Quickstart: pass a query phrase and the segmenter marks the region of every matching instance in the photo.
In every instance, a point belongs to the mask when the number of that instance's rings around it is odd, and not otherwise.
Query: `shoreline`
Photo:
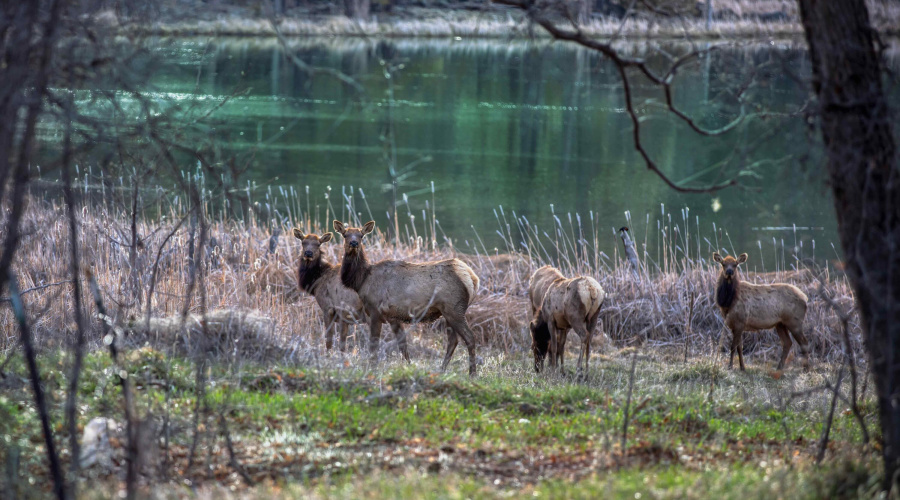
[[[278,31],[284,36],[290,38],[318,37],[383,38],[520,40],[533,39],[551,39],[551,35],[538,26],[531,26],[522,12],[506,9],[497,9],[481,12],[449,9],[411,8],[393,14],[375,13],[366,21],[356,21],[341,15],[308,15],[294,14],[277,19]],[[596,18],[582,25],[582,31],[591,37],[604,38],[614,37],[616,41],[667,39],[687,39],[704,42],[715,41],[744,41],[795,38],[804,34],[801,22],[790,18],[782,21],[766,22],[758,18],[713,20],[707,30],[705,19],[690,17],[678,19],[653,19],[634,17],[624,21],[613,18]],[[271,19],[264,17],[244,17],[236,14],[222,15],[208,19],[197,18],[184,21],[164,20],[148,23],[133,21],[121,22],[110,10],[97,15],[99,19],[124,34],[144,36],[177,37],[206,36],[229,37],[277,37]],[[873,27],[884,37],[900,37],[900,9],[885,8],[872,14]]]

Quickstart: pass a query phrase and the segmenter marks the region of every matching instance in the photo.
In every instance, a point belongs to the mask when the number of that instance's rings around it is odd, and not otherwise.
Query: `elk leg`
[[[583,341],[584,359],[584,376],[587,380],[588,373],[590,354],[591,356],[591,344],[592,336],[591,331],[588,331]]]
[[[349,324],[341,320],[340,327],[339,348],[341,352],[346,352],[347,346],[346,342],[348,334],[349,328]]]
[[[784,367],[786,360],[792,347],[792,342],[786,326],[780,323],[776,325],[775,329],[782,343],[782,351],[780,360],[775,370],[781,371]]]
[[[333,338],[335,326],[335,311],[330,311],[326,313],[325,322],[325,343],[327,352],[332,350],[333,344]]]
[[[445,355],[441,367],[441,371],[446,371],[447,367],[452,356],[453,355],[458,344],[458,336],[455,330],[448,325],[446,328],[446,334],[447,338],[446,342]]]
[[[370,357],[376,360],[380,341],[382,325],[381,318],[375,315],[370,315],[370,330],[369,347]]]
[[[740,369],[741,371],[745,371],[745,366],[743,356],[743,349],[742,334],[742,330],[736,334],[737,344],[738,355],[739,359]]]
[[[469,365],[469,373],[470,377],[475,377],[477,367],[474,340],[474,334],[469,327],[465,317],[465,308],[459,313],[451,313],[450,315],[444,314],[446,321],[463,341],[466,345],[468,353]],[[445,361],[445,363],[449,362],[449,355]]]
[[[565,347],[567,339],[568,329],[561,329],[558,333],[557,341],[558,343],[557,347],[558,367],[562,371],[564,367],[564,361]]]
[[[550,334],[550,340],[548,345],[550,368],[552,371],[558,367],[558,359],[557,355],[558,347],[558,332],[553,321],[552,320],[548,322],[548,327]]]
[[[575,327],[576,334],[577,332],[582,341],[582,347],[579,354],[578,363],[576,370],[576,372],[586,376],[589,362],[590,352],[590,345],[591,337],[590,332],[585,326]],[[582,362],[584,366],[582,371]]]
[[[462,329],[460,333],[467,347],[469,364],[469,377],[475,377],[477,366],[475,348],[474,334],[470,329],[466,321],[463,319],[462,325]]]
[[[802,355],[804,359],[803,364],[805,370],[809,370],[810,366],[809,357],[809,346],[808,341],[803,332],[802,324],[790,330],[790,332],[799,345]]]
[[[394,336],[397,341],[398,347],[403,358],[408,362],[410,362],[410,360],[407,343],[406,333],[402,327],[402,323],[396,322],[391,324],[391,326]]]
[[[737,349],[739,335],[736,331],[732,331],[733,336],[730,351],[729,369],[733,369],[733,364],[735,352]]]

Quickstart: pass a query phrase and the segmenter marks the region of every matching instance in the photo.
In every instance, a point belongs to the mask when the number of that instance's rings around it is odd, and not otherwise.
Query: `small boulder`
[[[113,464],[113,448],[110,439],[111,435],[115,435],[120,433],[120,429],[118,424],[114,420],[102,417],[92,419],[85,427],[81,440],[81,447],[79,459],[81,468],[86,469],[96,465],[106,468],[111,468]]]

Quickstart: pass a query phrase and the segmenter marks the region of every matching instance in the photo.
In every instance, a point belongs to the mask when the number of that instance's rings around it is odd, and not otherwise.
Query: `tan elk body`
[[[730,256],[723,258],[717,253],[713,253],[713,259],[722,266],[717,283],[715,300],[724,318],[725,325],[732,331],[733,336],[730,354],[729,367],[733,367],[734,354],[737,350],[741,370],[745,370],[743,355],[742,336],[744,331],[756,331],[774,328],[782,343],[782,351],[777,370],[782,370],[792,346],[791,335],[799,345],[804,358],[804,366],[808,366],[808,342],[803,332],[803,322],[806,314],[808,297],[794,285],[780,283],[761,285],[743,282],[738,278],[737,267],[748,259],[747,253],[742,254],[736,259]]]
[[[578,362],[578,369],[581,370],[583,359],[585,372],[588,366],[590,355],[590,343],[599,318],[599,314],[606,294],[597,281],[592,278],[583,276],[567,279],[555,268],[547,265],[535,271],[529,284],[529,297],[534,318],[530,325],[535,371],[540,372],[543,366],[543,360],[549,354],[551,368],[562,367],[567,331],[572,328],[582,339],[582,347]]]
[[[344,253],[341,270],[341,278],[344,285],[358,293],[369,319],[370,331],[370,352],[374,355],[377,349],[383,322],[390,324],[404,359],[410,360],[402,324],[410,322],[431,322],[443,316],[448,326],[446,348],[441,370],[446,369],[458,343],[458,337],[462,337],[468,351],[470,376],[476,372],[476,359],[473,334],[466,320],[466,312],[476,295],[479,279],[472,269],[459,259],[420,263],[391,260],[369,263],[366,256],[362,238],[374,229],[375,224],[373,220],[360,228],[349,227],[338,221],[334,221],[334,230],[344,237]]]
[[[333,265],[323,259],[320,246],[332,240],[332,233],[326,233],[320,237],[315,234],[304,234],[299,228],[294,228],[293,235],[302,242],[301,261],[298,273],[298,286],[314,297],[323,313],[325,328],[326,349],[332,349],[334,332],[339,332],[339,346],[341,351],[345,351],[349,326],[365,319],[363,304],[356,292],[343,286],[340,277],[341,264]]]

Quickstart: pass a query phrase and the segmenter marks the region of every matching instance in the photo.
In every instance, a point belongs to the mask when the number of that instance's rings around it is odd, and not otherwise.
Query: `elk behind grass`
[[[744,331],[756,331],[774,328],[782,343],[782,354],[776,369],[782,370],[792,346],[791,335],[799,345],[804,358],[804,366],[808,367],[808,342],[803,332],[803,322],[806,314],[808,298],[800,289],[792,285],[780,283],[765,285],[757,285],[742,282],[738,276],[737,267],[748,259],[747,253],[742,254],[736,259],[730,256],[723,258],[717,253],[713,253],[713,259],[722,266],[717,285],[715,298],[726,325],[732,332],[733,336],[730,354],[729,367],[733,367],[734,354],[737,350],[741,371],[745,370],[742,345],[742,335]]]
[[[567,279],[556,269],[550,266],[545,266],[535,271],[528,286],[532,313],[534,318],[530,325],[535,371],[540,372],[543,367],[543,361],[549,352],[551,368],[562,367],[567,331],[572,328],[582,338],[582,347],[578,362],[578,370],[581,370],[583,358],[585,374],[589,363],[591,338],[598,322],[600,310],[605,298],[605,292],[596,280],[585,276]]]
[[[324,314],[326,350],[332,350],[334,332],[339,331],[339,347],[341,351],[346,351],[346,340],[350,325],[364,319],[364,312],[362,303],[356,292],[342,285],[340,275],[340,265],[332,265],[324,260],[321,251],[321,245],[332,240],[332,233],[326,233],[320,237],[315,234],[304,234],[299,228],[293,228],[293,235],[302,242],[301,261],[298,273],[298,287],[313,296]]]
[[[360,228],[349,227],[338,221],[334,221],[334,230],[344,237],[344,253],[341,270],[341,279],[344,285],[357,292],[369,317],[370,331],[370,352],[374,355],[378,347],[382,323],[390,324],[403,357],[408,361],[409,357],[403,324],[411,321],[428,322],[444,317],[448,325],[446,350],[441,369],[446,369],[458,343],[458,337],[462,337],[467,347],[469,360],[469,374],[474,375],[476,371],[476,360],[473,334],[464,315],[474,299],[480,281],[471,268],[458,259],[421,263],[387,260],[372,264],[368,262],[363,245],[363,236],[373,231],[375,224],[373,220]]]

